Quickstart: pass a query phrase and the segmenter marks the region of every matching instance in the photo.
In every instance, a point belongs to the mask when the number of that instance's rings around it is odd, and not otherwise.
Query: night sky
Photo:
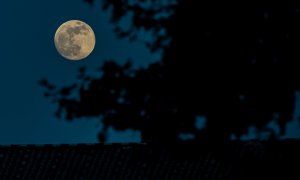
[[[43,96],[44,89],[38,85],[38,81],[42,78],[46,78],[55,84],[60,85],[72,84],[76,79],[77,69],[82,66],[86,66],[90,74],[96,73],[96,69],[106,60],[113,59],[120,63],[124,63],[128,58],[132,59],[135,67],[145,67],[150,63],[159,59],[159,54],[151,54],[145,46],[140,42],[129,43],[126,39],[121,40],[116,37],[112,30],[112,26],[109,22],[109,12],[102,12],[99,0],[93,7],[81,0],[56,0],[48,1],[28,0],[29,1],[18,0],[14,1],[5,1],[1,3],[0,15],[2,18],[2,27],[0,30],[2,36],[0,46],[1,51],[0,72],[0,80],[1,84],[0,95],[0,144],[41,144],[82,143],[97,143],[97,133],[100,129],[101,125],[98,119],[91,120],[87,119],[78,120],[73,122],[67,122],[63,119],[59,120],[54,117],[56,106]],[[70,61],[66,60],[59,55],[56,50],[53,41],[54,35],[56,30],[62,23],[72,19],[76,19],[84,21],[92,27],[96,36],[96,45],[94,51],[89,57],[82,61]],[[135,142],[139,141],[138,133],[130,132],[121,134],[113,133],[109,137],[108,142]],[[288,125],[288,132],[285,137],[300,137],[299,123],[295,120]],[[300,116],[300,100],[298,95],[295,115]]]
[[[99,2],[92,6],[80,0],[59,0],[45,1],[31,0],[27,1],[19,0],[14,1],[4,1],[1,5],[0,15],[2,18],[2,27],[0,31],[2,35],[0,46],[1,47],[0,76],[1,87],[0,92],[0,144],[16,144],[81,143],[93,143],[97,142],[97,133],[101,126],[98,120],[83,119],[78,121],[68,122],[62,119],[55,119],[54,114],[56,106],[43,96],[44,89],[38,85],[38,81],[42,78],[46,78],[55,84],[60,85],[72,84],[76,79],[77,71],[79,67],[86,66],[90,74],[96,73],[96,69],[107,59],[113,59],[120,63],[124,63],[129,58],[133,60],[135,67],[144,67],[159,58],[158,54],[154,55],[149,52],[142,43],[130,43],[126,40],[118,40],[112,30],[112,26],[109,22],[109,12],[103,12]],[[92,27],[95,33],[96,39],[96,45],[94,51],[89,57],[82,61],[70,61],[66,60],[58,54],[55,48],[53,40],[56,29],[64,22],[72,19],[76,19],[84,21]],[[107,141],[115,142],[138,141],[139,138],[136,133],[131,133],[120,134],[112,133],[111,138]]]

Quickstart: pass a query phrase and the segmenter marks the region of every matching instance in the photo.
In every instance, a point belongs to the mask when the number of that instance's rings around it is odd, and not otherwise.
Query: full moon
[[[77,20],[71,20],[62,24],[57,30],[55,34],[54,41],[55,46],[60,55],[67,59],[72,60],[81,60],[85,58],[90,55],[94,48],[96,40],[95,35],[91,27],[87,24],[81,21]]]

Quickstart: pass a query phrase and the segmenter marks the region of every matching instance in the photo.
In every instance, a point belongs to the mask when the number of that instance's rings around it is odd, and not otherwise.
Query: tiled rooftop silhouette
[[[68,145],[24,145],[0,146],[0,179],[92,179],[210,179],[214,180],[255,179],[268,179],[272,178],[287,179],[300,179],[298,171],[300,168],[300,141],[283,141],[281,142],[233,142],[226,144],[223,148],[217,147],[212,149],[208,148],[204,148],[206,144],[198,145],[174,146],[167,148],[152,145],[140,144],[90,144]]]

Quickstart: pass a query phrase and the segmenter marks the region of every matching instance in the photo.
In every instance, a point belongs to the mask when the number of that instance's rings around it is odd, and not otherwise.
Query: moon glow
[[[55,34],[54,40],[55,46],[60,55],[61,55],[65,58],[71,60],[81,60],[85,58],[90,55],[94,48],[96,39],[95,40],[95,35],[91,27],[87,24],[81,21],[77,20],[71,20],[62,24],[57,30]]]

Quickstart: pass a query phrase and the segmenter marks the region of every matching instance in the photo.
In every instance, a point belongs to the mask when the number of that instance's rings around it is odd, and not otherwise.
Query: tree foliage
[[[190,134],[194,140],[228,140],[232,134],[239,137],[247,132],[249,126],[255,126],[260,132],[265,131],[272,132],[274,139],[285,133],[285,124],[293,118],[295,106],[295,92],[299,90],[299,70],[298,62],[300,58],[300,4],[292,4],[233,4],[225,3],[219,4],[189,0],[168,1],[148,0],[125,1],[121,0],[103,0],[103,10],[111,10],[112,16],[111,21],[115,26],[114,30],[119,37],[134,40],[138,37],[140,31],[147,31],[153,34],[153,41],[145,43],[153,51],[162,50],[163,54],[161,61],[150,65],[144,69],[133,69],[130,62],[123,65],[110,61],[105,62],[101,69],[104,75],[100,78],[90,77],[85,73],[85,68],[80,69],[78,78],[80,82],[70,86],[56,89],[45,79],[40,82],[47,90],[46,95],[54,100],[58,106],[57,117],[65,114],[65,118],[71,120],[82,117],[101,117],[105,129],[99,133],[99,141],[105,141],[107,128],[112,127],[118,130],[132,129],[141,130],[144,141],[151,142],[179,142],[178,136],[183,133]],[[132,24],[129,30],[123,30],[119,23],[123,17],[130,17]],[[273,120],[277,122],[281,130],[279,135],[266,127]],[[198,116],[205,117],[206,121],[205,128],[199,129],[195,124]],[[71,93],[77,93],[78,97],[74,98]],[[91,4],[94,0],[85,0]]]

